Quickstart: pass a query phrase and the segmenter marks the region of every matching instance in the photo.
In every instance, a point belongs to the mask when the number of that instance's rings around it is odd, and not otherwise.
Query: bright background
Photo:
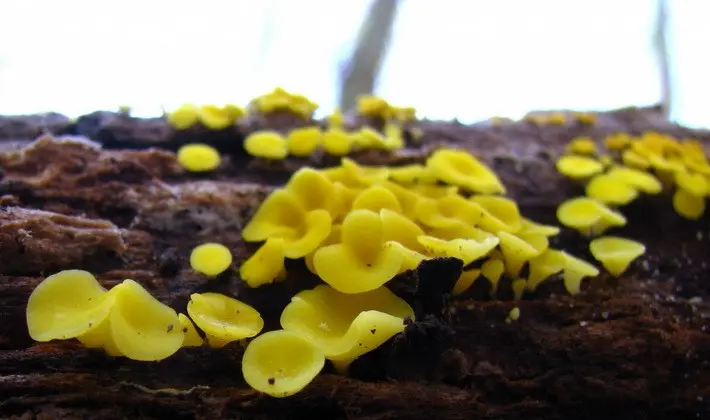
[[[328,111],[336,105],[340,69],[351,48],[370,0],[119,0],[0,0],[0,114],[19,114],[54,110],[74,117],[98,109],[115,109],[120,105],[130,105],[136,115],[156,115],[183,102],[214,103],[243,103],[277,85],[308,95]],[[607,109],[631,105],[650,105],[660,101],[660,75],[654,43],[657,0],[401,0],[391,45],[375,91],[396,104],[416,106],[421,116],[477,121],[494,115],[518,118],[531,109]],[[669,0],[668,40],[672,75],[672,117],[687,125],[710,127],[710,82],[710,60],[706,59],[710,44],[710,0]]]

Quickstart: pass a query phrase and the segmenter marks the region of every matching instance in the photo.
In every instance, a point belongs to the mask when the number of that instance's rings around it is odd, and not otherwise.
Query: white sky
[[[199,0],[118,0],[0,0],[0,113],[24,113],[54,110],[73,116],[98,109],[113,109],[122,104],[131,105],[137,115],[150,115],[183,102],[243,103],[278,84],[308,94],[327,110],[334,106],[339,62],[353,38],[370,0]],[[655,103],[661,95],[651,35],[655,14],[655,0],[607,0],[585,1],[553,0],[404,0],[396,26],[394,41],[376,92],[397,103],[416,106],[424,116],[472,121],[495,115],[518,117],[529,110],[551,108],[601,109]],[[710,126],[706,103],[710,90],[705,76],[710,73],[710,62],[704,58],[710,39],[710,28],[704,21],[710,14],[710,2],[697,0],[672,0],[674,68],[677,77],[676,118],[688,124]],[[273,25],[273,37],[266,43],[267,20]]]

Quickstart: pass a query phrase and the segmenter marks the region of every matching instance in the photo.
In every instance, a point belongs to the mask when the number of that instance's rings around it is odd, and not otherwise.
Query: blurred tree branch
[[[666,0],[657,0],[657,14],[654,37],[654,45],[656,52],[659,66],[661,89],[661,103],[664,114],[667,118],[670,115],[672,102],[672,88],[670,62],[668,47],[667,31],[668,23],[668,5]]]
[[[379,73],[383,59],[386,54],[397,11],[399,0],[373,0],[360,28],[355,46],[351,55],[341,73],[341,83],[339,95],[339,104],[341,109],[346,111],[353,107],[357,96],[373,92],[376,79]]]

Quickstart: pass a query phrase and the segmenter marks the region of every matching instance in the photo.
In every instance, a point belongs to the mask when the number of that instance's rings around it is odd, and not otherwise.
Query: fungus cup
[[[117,347],[113,339],[109,318],[106,318],[99,326],[88,331],[80,336],[76,337],[79,342],[86,347],[92,349],[103,349],[106,354],[112,357],[120,357],[124,355]],[[113,288],[112,291],[119,288],[120,284]]]
[[[357,110],[358,114],[369,117],[385,119],[389,118],[391,114],[391,109],[389,103],[383,99],[379,97],[371,95],[363,95],[357,98]]]
[[[353,210],[363,209],[378,212],[382,209],[387,209],[398,213],[402,213],[402,207],[394,194],[384,187],[377,185],[373,185],[359,193],[351,205]]]
[[[466,270],[462,272],[454,286],[451,292],[452,296],[458,296],[469,290],[475,281],[480,277],[481,271],[480,269],[472,269],[470,270]]]
[[[644,245],[635,241],[618,237],[608,236],[595,239],[591,241],[589,247],[592,254],[604,267],[611,274],[618,277],[625,271],[633,260],[644,254],[646,249]]]
[[[437,199],[427,198],[422,198],[417,201],[414,212],[418,220],[427,226],[434,228],[444,228],[463,223],[470,225],[476,224],[485,212],[477,204],[467,200],[459,195],[448,195]]]
[[[549,249],[529,261],[529,274],[526,285],[527,290],[531,291],[535,291],[539,285],[550,277],[560,272],[566,267],[567,257],[560,250]]]
[[[324,132],[322,136],[322,140],[323,150],[328,154],[335,156],[345,156],[351,152],[354,141],[354,139],[352,135],[339,128],[330,128]]]
[[[192,321],[185,314],[179,313],[178,316],[181,328],[184,334],[184,339],[182,345],[184,347],[199,347],[204,344],[204,340],[200,336],[197,331]]]
[[[214,170],[219,167],[221,160],[219,152],[211,146],[206,144],[193,143],[182,146],[177,152],[177,159],[179,164],[188,171],[195,172],[205,172]]]
[[[193,270],[208,276],[216,276],[228,269],[232,262],[232,255],[229,249],[224,245],[217,243],[206,243],[197,246],[192,251],[190,257],[190,264]]]
[[[521,238],[505,231],[501,231],[497,233],[500,242],[500,248],[503,254],[507,273],[512,276],[517,276],[525,263],[531,259],[541,254],[545,249],[539,249]],[[544,245],[538,244],[539,248],[546,248],[547,242],[544,236],[540,235],[536,238],[542,238],[544,241]]]
[[[242,371],[244,378],[249,385],[256,390],[277,398],[290,396],[302,390],[317,376],[324,366],[325,360],[324,353],[311,342],[297,334],[286,330],[277,330],[262,334],[249,343],[242,358]]]
[[[603,171],[603,165],[597,160],[593,158],[585,156],[567,155],[559,157],[556,163],[557,170],[562,174],[573,179],[585,179],[600,173]]]
[[[215,105],[202,105],[198,111],[198,118],[201,124],[212,130],[222,130],[230,126],[235,122],[229,110]]]
[[[289,152],[293,155],[299,157],[304,157],[313,153],[322,142],[322,137],[323,135],[319,127],[304,127],[291,130],[288,134],[286,140]]]
[[[208,340],[222,344],[256,336],[263,328],[264,322],[259,313],[252,307],[242,302],[227,296],[216,293],[207,293],[199,294],[195,293],[191,295],[187,308],[188,313],[194,322],[207,336]]]
[[[122,282],[109,316],[109,323],[112,340],[118,350],[125,356],[133,360],[146,361],[156,361],[164,359],[177,352],[182,345],[185,337],[177,313],[171,308],[156,299],[139,284],[133,280],[127,279]]]
[[[399,167],[391,168],[389,173],[390,179],[398,183],[408,185],[417,183],[432,184],[436,183],[436,177],[427,167],[417,164],[412,164]]]
[[[683,189],[677,189],[673,196],[673,207],[678,214],[683,217],[690,220],[697,220],[704,214],[705,206],[705,198],[694,195]]]
[[[282,238],[272,237],[267,240],[252,256],[243,263],[239,270],[240,277],[251,287],[255,288],[266,284],[274,282],[285,268],[284,240]]]
[[[619,205],[625,205],[637,198],[638,193],[634,187],[619,179],[619,177],[612,176],[605,174],[594,176],[586,187],[585,191],[587,196],[606,204]]]
[[[502,276],[505,271],[505,266],[504,262],[500,259],[496,258],[490,258],[485,261],[481,267],[481,273],[490,283],[492,287],[492,292],[494,293],[497,291],[499,282]]]
[[[648,194],[657,194],[661,192],[662,188],[661,182],[654,176],[648,172],[626,167],[613,167],[606,175],[607,177],[615,179],[632,187],[637,190],[641,191]]]
[[[565,288],[571,295],[575,295],[579,293],[581,289],[581,282],[586,277],[593,277],[599,275],[599,270],[595,267],[587,262],[562,251],[565,257],[565,266],[563,272],[563,280]]]
[[[464,266],[487,255],[491,251],[499,244],[499,239],[494,236],[489,237],[479,241],[471,239],[455,239],[447,241],[433,237],[424,235],[417,238],[419,242],[426,250],[427,254],[438,257],[451,257],[456,258],[462,261]]]
[[[391,279],[399,272],[404,258],[399,249],[384,241],[382,222],[380,215],[368,210],[353,210],[345,218],[342,225],[341,237],[342,243],[321,247],[314,255],[313,264],[317,274],[324,281],[343,293],[360,293],[376,289]]]
[[[166,114],[166,117],[169,123],[174,129],[183,130],[190,128],[198,122],[199,110],[194,104],[184,104],[171,112]]]
[[[622,226],[626,224],[626,218],[621,214],[610,209],[603,204],[593,199],[586,197],[578,197],[567,200],[560,205],[557,210],[557,219],[565,226],[576,229],[585,236],[591,236],[601,234],[608,229],[615,226]]]
[[[284,159],[288,154],[288,149],[287,142],[281,134],[271,131],[260,131],[249,134],[244,141],[244,148],[250,155],[267,159],[278,160]]]
[[[675,172],[675,181],[678,187],[688,193],[698,197],[703,197],[708,194],[710,185],[709,187],[706,177],[699,173],[694,173],[683,171],[681,172]]]
[[[506,193],[505,188],[496,174],[472,155],[462,150],[448,149],[439,149],[432,154],[427,160],[426,165],[438,179],[446,183],[466,188],[474,192],[486,194]]]
[[[597,147],[596,142],[592,139],[588,137],[580,137],[573,138],[567,146],[567,152],[574,153],[584,155],[595,155],[597,152]]]
[[[480,218],[477,222],[482,228],[490,232],[496,232],[500,231],[511,232],[518,232],[521,228],[521,216],[516,202],[508,198],[498,196],[486,195],[475,195],[469,200],[481,207],[480,209],[472,210],[480,214]]]
[[[323,173],[308,167],[304,167],[295,172],[286,184],[284,190],[293,194],[294,198],[302,205],[305,210],[325,209],[329,211],[333,217],[335,217],[342,203],[338,202],[340,197],[336,191],[336,185]]]
[[[378,347],[395,335],[403,331],[405,318],[414,319],[414,311],[407,303],[384,287],[353,295],[341,293],[327,285],[320,285],[313,289],[303,291],[294,296],[281,315],[281,325],[285,330],[293,332],[315,344],[329,360],[350,361]]]
[[[26,310],[27,324],[30,336],[34,341],[44,342],[56,339],[68,339],[77,337],[88,332],[97,327],[108,318],[111,309],[114,303],[115,295],[107,292],[98,282],[91,273],[81,270],[64,270],[50,276],[45,279],[34,289],[29,298]]]

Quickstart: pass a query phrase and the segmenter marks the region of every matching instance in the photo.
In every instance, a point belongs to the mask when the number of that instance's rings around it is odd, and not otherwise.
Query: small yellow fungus
[[[488,232],[468,224],[459,221],[458,223],[432,229],[428,231],[428,235],[439,239],[450,240],[462,238],[465,239],[473,239],[479,241],[483,240],[494,235]]]
[[[84,334],[77,337],[77,340],[86,347],[92,349],[103,349],[106,354],[112,357],[119,357],[124,356],[117,348],[112,336],[109,319],[107,318],[96,328],[94,328]],[[118,287],[117,285],[112,291]]]
[[[645,253],[646,249],[644,245],[635,241],[618,237],[608,236],[594,239],[590,242],[589,249],[593,256],[613,275],[618,277],[626,270],[632,261]]]
[[[550,237],[558,235],[560,231],[559,227],[555,226],[539,224],[527,218],[521,217],[520,222],[521,227],[520,229],[520,233],[539,234]]]
[[[575,119],[582,124],[590,125],[594,124],[597,120],[597,114],[590,112],[578,112],[574,114]]]
[[[177,151],[177,159],[180,165],[187,170],[193,172],[201,172],[212,171],[219,167],[221,160],[219,152],[213,147],[206,144],[194,143],[184,145]]]
[[[205,343],[198,333],[192,321],[185,314],[179,313],[178,316],[181,328],[184,334],[184,339],[182,345],[184,347],[200,347]]]
[[[599,274],[599,270],[594,266],[583,260],[563,252],[566,260],[563,272],[563,279],[566,290],[572,295],[575,295],[579,293],[581,289],[581,283],[584,278],[596,276]]]
[[[319,209],[325,209],[332,213],[336,212],[337,208],[340,204],[336,195],[334,183],[322,172],[308,167],[304,167],[295,172],[286,184],[284,190],[292,194],[295,198],[303,207],[307,211]]]
[[[496,258],[490,258],[485,261],[481,267],[481,273],[491,284],[493,293],[495,293],[497,290],[499,282],[505,270],[505,266],[504,262],[500,259]]]
[[[374,185],[361,192],[355,199],[352,205],[353,210],[363,209],[378,212],[382,209],[388,209],[398,213],[402,213],[402,208],[396,196],[386,188],[378,185]]]
[[[385,119],[390,117],[391,112],[391,108],[388,102],[381,98],[373,95],[363,95],[357,98],[357,110],[358,114],[365,116]]]
[[[417,183],[430,184],[434,184],[437,180],[435,175],[425,166],[417,164],[412,164],[403,166],[391,168],[390,171],[390,179],[398,183],[408,185]]]
[[[458,187],[454,186],[431,185],[427,184],[416,184],[410,188],[413,192],[423,197],[437,199],[448,196],[457,195],[459,191]]]
[[[364,187],[384,181],[389,177],[389,167],[370,167],[357,164],[354,160],[347,158],[342,158],[341,163],[342,167],[347,175],[349,177],[361,186]]]
[[[299,157],[304,157],[313,153],[322,142],[322,133],[319,127],[304,127],[294,129],[289,132],[286,139],[287,144],[290,154]]]
[[[244,148],[250,155],[263,158],[277,160],[284,159],[288,154],[288,149],[287,142],[281,134],[271,131],[260,131],[249,134],[244,141]]]
[[[387,150],[397,150],[403,148],[405,144],[401,126],[400,125],[389,122],[385,124],[384,130],[385,136],[384,145]]]
[[[365,126],[356,131],[353,137],[353,145],[360,149],[387,149],[387,144],[384,136],[370,127]]]
[[[683,217],[690,220],[697,220],[703,215],[705,208],[705,198],[690,193],[682,189],[677,189],[673,196],[673,206],[676,212]]]
[[[548,249],[538,256],[529,261],[529,274],[526,286],[527,290],[532,291],[536,290],[539,285],[551,276],[560,272],[566,267],[567,257],[560,251],[552,249]]]
[[[216,293],[207,293],[199,294],[195,293],[191,295],[187,308],[188,313],[194,322],[208,337],[227,343],[256,336],[263,328],[264,322],[259,313],[252,307],[242,302],[227,296]]]
[[[345,156],[351,152],[354,140],[352,135],[339,128],[330,128],[324,132],[322,136],[322,142],[323,150],[328,154],[336,156]]]
[[[212,130],[222,130],[228,127],[234,123],[234,120],[229,110],[213,105],[202,105],[198,111],[198,118],[201,124]]]
[[[345,361],[352,360],[378,347],[395,335],[403,331],[405,326],[405,318],[414,319],[413,309],[403,300],[384,287],[357,294],[348,294],[342,293],[326,285],[320,285],[313,289],[303,291],[294,296],[282,313],[280,321],[282,327],[312,342],[324,352],[327,359]]]
[[[394,194],[402,209],[402,214],[409,218],[414,219],[416,218],[416,208],[420,199],[420,195],[408,188],[407,188],[393,182],[387,181],[382,181],[377,184]]]
[[[549,113],[546,117],[546,122],[551,125],[564,125],[566,121],[566,116],[564,113],[558,112],[551,112],[553,113]]]
[[[340,108],[335,108],[331,114],[326,117],[328,128],[343,128],[344,122],[344,116]]]
[[[333,225],[330,233],[326,239],[322,242],[320,246],[322,247],[339,243],[341,242],[341,237],[342,225]],[[311,273],[316,274],[315,268],[313,262],[314,257],[316,250],[308,255],[306,255],[304,259],[307,267]]]
[[[466,291],[470,289],[473,284],[479,277],[481,273],[481,269],[470,269],[462,272],[454,286],[452,292],[452,296],[456,296],[460,295]]]
[[[190,128],[198,122],[199,109],[194,105],[190,104],[183,104],[175,110],[167,114],[166,117],[172,127],[178,130],[184,130]]]
[[[521,217],[517,203],[511,199],[499,196],[485,195],[475,195],[469,200],[481,207],[475,211],[481,216],[477,222],[482,228],[491,232],[503,231],[510,232],[516,232],[520,230],[521,226]]]
[[[117,349],[125,356],[133,360],[146,361],[157,361],[167,358],[179,350],[183,343],[185,334],[182,330],[178,315],[174,310],[156,299],[139,284],[133,280],[127,279],[122,282],[109,316],[109,321],[112,339]]]
[[[678,187],[690,194],[700,197],[702,197],[708,194],[710,187],[706,178],[702,174],[687,172],[675,172],[675,181]]]
[[[606,204],[619,205],[625,205],[637,198],[638,194],[637,190],[632,186],[622,181],[618,177],[602,174],[594,177],[587,185],[585,191],[587,196]]]
[[[420,243],[424,246],[429,255],[440,257],[451,257],[459,259],[463,262],[464,266],[487,255],[491,251],[499,244],[499,239],[494,236],[489,237],[483,240],[479,241],[471,239],[455,239],[447,241],[426,235],[424,235],[417,238]]]
[[[322,247],[315,253],[313,262],[316,272],[321,279],[342,293],[360,293],[376,289],[394,277],[399,271],[402,265],[403,257],[399,249],[385,243],[382,220],[379,214],[366,210],[353,210],[345,218],[342,225],[341,237],[342,243]]]
[[[467,200],[459,195],[449,195],[438,199],[433,199],[423,198],[418,201],[415,210],[416,218],[425,225],[433,228],[446,227],[459,224],[462,222],[472,225],[476,224],[484,211],[477,204]]]
[[[246,110],[242,107],[237,105],[231,104],[227,104],[222,107],[232,121],[236,121],[240,119],[246,115]]]
[[[217,243],[205,243],[194,248],[190,256],[190,264],[193,270],[208,276],[216,276],[228,269],[232,262],[232,255],[229,249],[224,245]]]
[[[412,140],[417,143],[421,143],[422,140],[424,135],[424,131],[419,127],[413,127],[409,130]]]
[[[588,236],[601,234],[611,227],[618,226],[624,226],[626,223],[626,219],[622,214],[610,209],[603,204],[593,199],[586,197],[578,197],[567,200],[560,205],[557,210],[557,217],[561,224],[577,230],[584,235]]]
[[[517,278],[512,281],[511,287],[513,292],[513,295],[515,300],[519,300],[523,297],[526,287],[526,283],[527,283],[525,279]]]
[[[386,245],[395,249],[402,255],[402,263],[399,270],[397,274],[403,273],[409,270],[413,270],[417,268],[421,262],[428,258],[424,254],[406,247],[400,243],[396,241],[387,241]]]
[[[572,155],[564,155],[557,160],[556,165],[557,170],[562,174],[573,179],[585,179],[600,173],[603,171],[604,167],[599,161],[591,157]]]
[[[400,122],[408,122],[416,120],[416,109],[413,107],[393,107],[391,108],[393,115],[394,119]]]
[[[642,192],[650,194],[657,194],[661,192],[662,188],[661,182],[653,175],[647,172],[632,168],[622,167],[613,167],[606,175],[609,177],[614,178]]]
[[[287,109],[297,115],[299,115],[304,118],[311,118],[313,114],[319,105],[313,102],[303,95],[295,94],[291,94],[291,101]]]
[[[44,280],[34,289],[29,298],[26,311],[27,324],[30,337],[36,341],[44,342],[56,339],[71,339],[86,333],[99,326],[108,316],[114,300],[114,294],[110,294],[102,287],[91,273],[81,270],[64,270],[48,277]]]
[[[568,152],[573,153],[584,155],[595,155],[597,152],[597,144],[592,138],[580,136],[575,138],[571,140],[566,149]]]
[[[383,241],[395,241],[412,250],[419,252],[424,252],[424,248],[416,238],[425,234],[422,229],[414,222],[404,216],[386,208],[379,211],[382,220],[383,236]]]
[[[519,307],[515,307],[510,310],[506,321],[510,322],[514,322],[519,320],[520,316],[520,311]]]
[[[239,270],[240,276],[250,287],[258,287],[275,281],[284,268],[285,253],[284,252],[284,242],[283,238],[273,237],[267,240],[252,256],[243,263]]]
[[[604,143],[606,148],[613,151],[620,151],[624,149],[630,145],[631,141],[631,136],[627,133],[622,132],[618,133],[612,134],[605,138]]]
[[[257,337],[248,344],[242,359],[242,371],[245,381],[256,390],[277,398],[290,396],[302,390],[317,376],[324,366],[325,358],[324,353],[312,343],[298,334],[283,330],[268,332]]]
[[[514,276],[518,275],[524,264],[529,260],[539,255],[543,252],[519,237],[504,231],[499,231],[497,235],[500,241],[500,248],[503,254],[505,260],[506,270],[509,275]],[[541,238],[545,239],[545,237],[540,235]]]
[[[644,169],[648,169],[651,165],[648,159],[642,155],[633,150],[629,149],[622,152],[622,160],[625,165],[633,168]]]
[[[495,173],[472,155],[466,151],[454,149],[439,149],[432,154],[427,160],[426,165],[435,175],[438,179],[446,183],[466,188],[474,192],[488,194],[505,193],[505,188]]]

